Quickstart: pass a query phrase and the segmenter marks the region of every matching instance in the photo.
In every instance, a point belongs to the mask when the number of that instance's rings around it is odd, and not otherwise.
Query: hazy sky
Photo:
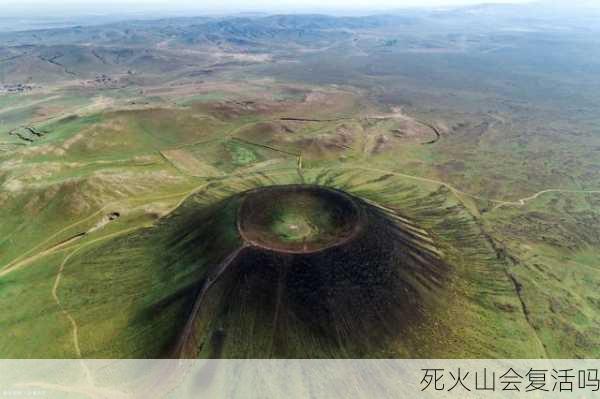
[[[44,12],[55,14],[70,10],[76,12],[111,13],[138,11],[166,10],[174,11],[189,10],[211,12],[271,11],[297,10],[302,11],[325,9],[371,10],[423,6],[441,6],[475,4],[487,2],[484,0],[330,0],[326,1],[320,0],[204,0],[197,1],[191,0],[36,0],[0,0],[1,6],[3,12],[30,10],[37,13]],[[493,3],[512,3],[523,2],[528,0],[493,0]]]

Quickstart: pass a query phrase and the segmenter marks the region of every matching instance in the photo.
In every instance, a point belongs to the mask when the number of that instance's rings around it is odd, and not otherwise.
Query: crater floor
[[[238,217],[238,227],[240,234],[248,244],[259,247],[283,252],[296,253],[316,252],[345,242],[361,229],[361,218],[359,208],[352,198],[340,191],[319,186],[298,184],[262,188],[249,192],[244,199]]]

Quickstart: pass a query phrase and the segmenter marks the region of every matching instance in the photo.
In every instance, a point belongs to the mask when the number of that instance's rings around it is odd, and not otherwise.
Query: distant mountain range
[[[401,10],[379,15],[352,17],[311,14],[274,15],[250,14],[227,16],[198,16],[157,19],[153,20],[141,19],[97,24],[107,19],[100,17],[94,21],[85,18],[80,25],[63,27],[58,19],[50,22],[59,27],[0,33],[0,72],[5,83],[24,83],[76,77],[86,79],[95,78],[99,70],[120,74],[132,74],[137,71],[160,74],[172,71],[175,65],[181,68],[211,68],[206,55],[216,52],[235,53],[263,53],[277,57],[296,56],[299,51],[313,51],[343,44],[353,49],[357,40],[366,40],[369,46],[396,43],[401,36],[408,47],[436,48],[448,38],[457,48],[462,45],[457,40],[464,40],[465,26],[473,36],[470,41],[477,41],[476,35],[505,34],[509,32],[587,32],[600,30],[600,9],[591,2],[584,2],[571,6],[563,2],[543,2],[526,4],[490,4],[457,8]],[[436,34],[437,38],[422,39],[423,34]],[[421,39],[415,39],[417,30],[421,32]],[[181,48],[193,51],[180,52]],[[24,23],[23,28],[32,27]]]

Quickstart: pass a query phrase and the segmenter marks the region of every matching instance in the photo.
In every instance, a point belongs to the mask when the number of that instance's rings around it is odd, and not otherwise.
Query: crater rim
[[[245,192],[238,210],[237,221],[237,230],[246,245],[272,252],[290,254],[308,254],[321,252],[347,243],[358,236],[365,224],[364,212],[355,198],[339,189],[313,184],[287,184],[255,188]],[[292,207],[291,213],[300,213],[296,216],[302,223],[307,235],[289,239],[278,230],[294,229],[293,225],[282,223],[272,214],[286,210],[286,206]],[[308,204],[304,214],[302,214],[302,201],[314,203]],[[319,231],[319,225],[327,227],[330,231]],[[311,205],[321,209],[309,209]]]

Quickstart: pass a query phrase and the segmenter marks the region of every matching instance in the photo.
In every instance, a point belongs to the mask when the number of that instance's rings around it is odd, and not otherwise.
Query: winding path
[[[545,189],[534,194],[530,196],[519,199],[516,201],[505,201],[500,203],[493,208],[494,210],[502,207],[511,206],[516,206],[520,207],[524,206],[528,202],[536,199],[540,196],[547,193],[559,193],[582,194],[600,194],[600,190],[578,190],[556,189]]]
[[[119,199],[121,200],[112,201],[103,206],[99,209],[91,214],[57,231],[41,242],[23,253],[0,269],[0,277],[1,277],[37,259],[57,251],[73,241],[85,236],[88,232],[80,232],[63,241],[59,242],[31,257],[26,257],[31,253],[43,247],[62,234],[67,231],[104,213],[109,209],[127,200],[128,199]],[[210,184],[208,181],[190,190],[184,192],[145,198],[148,203],[172,198],[183,197],[167,214],[178,207],[190,196],[200,191]]]
[[[180,335],[177,343],[175,347],[174,356],[176,358],[185,358],[185,350],[188,346],[190,340],[193,336],[194,326],[195,323],[205,296],[208,291],[219,279],[237,257],[241,251],[248,247],[248,245],[244,244],[229,254],[206,279],[197,297],[189,317]]]
[[[123,235],[139,229],[144,226],[137,226],[132,228],[127,229],[91,240],[84,243],[65,256],[59,267],[52,290],[52,296],[55,302],[61,310],[64,315],[68,318],[73,328],[73,341],[75,352],[78,358],[82,357],[78,336],[78,326],[75,320],[69,312],[63,306],[58,295],[58,289],[61,281],[65,266],[71,258],[83,249],[91,245],[101,241]]]
[[[504,207],[511,206],[522,207],[528,202],[536,199],[541,195],[554,192],[557,193],[585,194],[600,194],[600,190],[579,190],[557,189],[545,189],[526,197],[513,201],[501,200],[486,198],[463,191],[445,182],[433,179],[410,175],[399,172],[395,172],[383,169],[364,167],[348,167],[348,169],[357,169],[369,171],[374,171],[393,175],[424,182],[436,184],[447,188],[457,195],[464,195],[472,198],[498,204],[492,209],[495,210]],[[346,168],[342,166],[341,168]]]

